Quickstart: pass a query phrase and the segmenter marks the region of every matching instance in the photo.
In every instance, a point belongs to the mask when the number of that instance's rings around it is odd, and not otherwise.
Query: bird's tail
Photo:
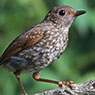
[[[1,55],[0,57],[0,68],[2,64],[1,63],[2,63],[1,60]]]

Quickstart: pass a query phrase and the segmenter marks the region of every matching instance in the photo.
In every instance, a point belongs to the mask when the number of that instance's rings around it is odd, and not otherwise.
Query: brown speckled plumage
[[[59,83],[54,81],[41,79],[39,77],[38,71],[39,73],[39,71],[47,66],[57,60],[64,51],[67,45],[68,41],[68,35],[69,29],[72,24],[72,23],[76,17],[77,16],[82,14],[86,12],[84,11],[77,11],[70,7],[66,6],[60,6],[52,9],[47,15],[43,21],[39,24],[38,24],[22,34],[13,41],[5,51],[1,57],[0,60],[0,65],[3,67],[7,68],[15,73],[16,77],[18,80],[23,91],[24,95],[26,95],[26,94],[18,76],[21,73],[33,72],[34,73],[33,78],[39,81],[43,81],[55,83],[59,85],[63,85]]]

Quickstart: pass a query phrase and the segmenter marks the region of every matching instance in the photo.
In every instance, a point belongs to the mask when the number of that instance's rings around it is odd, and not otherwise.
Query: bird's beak
[[[87,12],[85,11],[76,11],[76,13],[71,14],[66,17],[72,17],[70,16],[76,17],[81,15]]]
[[[85,11],[76,11],[76,14],[75,12],[74,16],[78,16],[83,14],[87,12]]]

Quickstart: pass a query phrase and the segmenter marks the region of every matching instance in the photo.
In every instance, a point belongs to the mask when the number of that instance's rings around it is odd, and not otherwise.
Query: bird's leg
[[[72,81],[68,82],[63,82],[51,80],[40,78],[40,73],[38,72],[34,73],[33,72],[33,77],[36,81],[40,81],[45,82],[57,84],[60,86],[66,85],[72,88],[74,86],[71,85]]]
[[[20,79],[20,73],[14,72],[15,75],[17,80],[18,80],[18,81],[23,92],[23,95],[28,95],[25,91],[22,83]]]

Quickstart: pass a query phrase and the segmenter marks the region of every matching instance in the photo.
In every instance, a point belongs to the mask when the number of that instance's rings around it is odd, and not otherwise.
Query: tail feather
[[[0,57],[0,66],[1,64],[1,55]]]
[[[1,60],[2,62],[2,57],[0,55],[0,65],[1,67],[2,63]]]
[[[2,67],[4,62],[4,57],[2,56],[0,56],[0,67]]]

